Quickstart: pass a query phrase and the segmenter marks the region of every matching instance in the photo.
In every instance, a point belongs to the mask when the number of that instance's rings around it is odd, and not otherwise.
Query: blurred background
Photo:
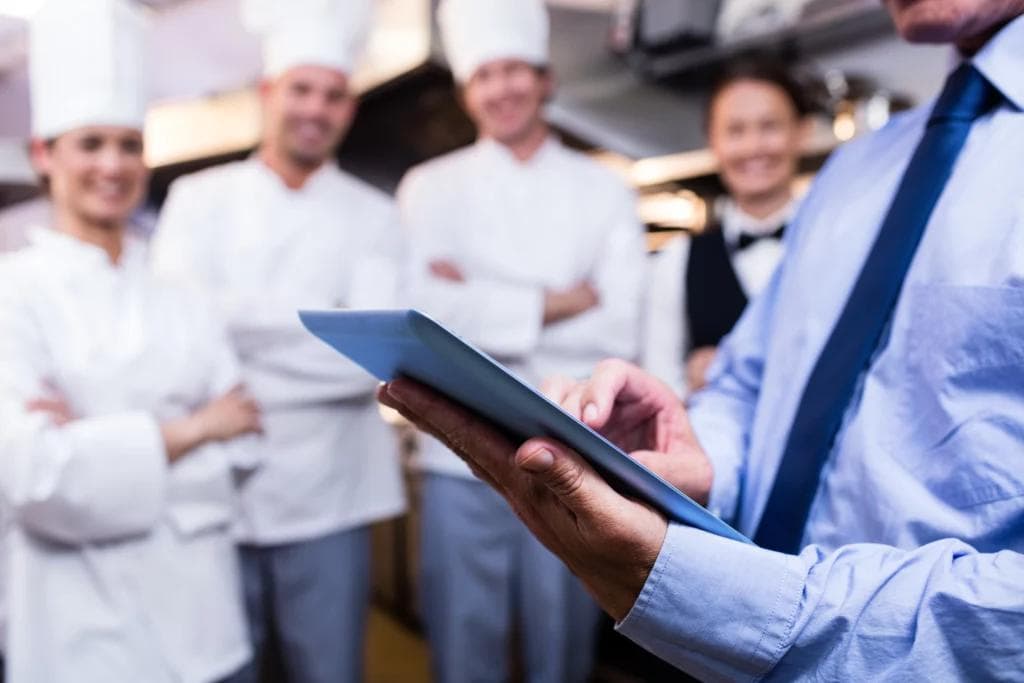
[[[703,116],[705,91],[716,69],[728,59],[751,52],[777,54],[793,64],[812,92],[820,112],[803,164],[810,175],[837,144],[884,124],[890,113],[934,95],[945,75],[950,58],[944,48],[909,46],[895,38],[883,6],[874,0],[549,0],[552,12],[552,65],[559,87],[549,107],[549,120],[573,143],[621,173],[642,194],[638,210],[651,229],[651,246],[656,249],[667,231],[702,229],[707,201],[720,193],[714,159],[704,147]],[[255,146],[260,130],[256,84],[261,73],[259,41],[243,28],[237,0],[137,0],[153,14],[154,100],[146,128],[147,160],[154,172],[147,208],[157,211],[173,178],[202,167],[245,156]],[[436,36],[431,0],[378,0],[377,23],[356,81],[364,100],[355,125],[338,154],[343,168],[390,192],[410,166],[469,143],[475,134],[461,109]],[[1,0],[0,9],[0,218],[5,224],[26,219],[42,206],[18,206],[35,195],[34,176],[21,153],[30,128],[26,64],[26,20],[40,0]]]
[[[940,87],[952,58],[945,48],[906,45],[895,37],[881,2],[866,0],[549,0],[552,20],[552,65],[558,89],[547,110],[550,121],[567,142],[618,172],[639,193],[637,212],[648,229],[648,244],[652,253],[677,232],[703,230],[713,201],[723,193],[712,154],[706,148],[703,119],[707,90],[717,70],[730,59],[752,53],[780,57],[793,67],[814,99],[814,130],[802,155],[800,184],[806,186],[835,146],[884,125],[891,114],[930,98]],[[140,231],[150,231],[171,182],[182,174],[249,155],[260,135],[260,106],[256,89],[261,73],[259,41],[242,27],[238,0],[136,0],[151,14],[153,25],[154,101],[146,123],[146,159],[153,172],[146,205],[136,218]],[[355,77],[362,101],[354,126],[337,154],[341,167],[390,193],[411,166],[470,143],[475,130],[459,106],[455,86],[440,49],[431,0],[380,0],[368,52]],[[420,614],[415,598],[417,477],[408,469],[413,513],[374,529],[374,611],[368,668],[371,680],[427,680],[427,653],[419,634]],[[27,21],[39,0],[0,0],[0,239],[14,240],[26,224],[37,222],[48,211],[25,153],[30,127],[27,68]],[[630,664],[631,648],[608,632],[602,638],[596,680],[626,681],[652,678]],[[406,462],[413,454],[415,440],[406,433]]]

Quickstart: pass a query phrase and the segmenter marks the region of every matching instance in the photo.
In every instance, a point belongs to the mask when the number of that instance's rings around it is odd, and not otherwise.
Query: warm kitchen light
[[[856,125],[855,120],[852,114],[848,112],[841,112],[835,116],[833,124],[833,131],[836,138],[841,141],[847,141],[853,138],[856,133]]]
[[[700,230],[706,221],[706,205],[703,199],[691,191],[682,190],[673,192],[663,192],[640,196],[638,208],[640,217],[645,224],[656,225],[663,228],[678,228],[694,230]]]

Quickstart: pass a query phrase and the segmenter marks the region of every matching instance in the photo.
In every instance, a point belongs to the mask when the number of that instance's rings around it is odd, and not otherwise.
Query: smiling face
[[[787,194],[797,169],[805,127],[791,99],[781,87],[770,82],[748,79],[732,81],[717,93],[709,111],[708,133],[710,146],[719,163],[721,177],[728,191],[741,206],[773,196]]]
[[[884,0],[898,32],[910,42],[955,43],[968,51],[980,46],[991,33],[1007,22],[1024,13],[1024,0]]]
[[[265,82],[262,88],[264,107],[264,144],[272,147],[279,156],[302,168],[316,168],[331,156],[350,126],[355,114],[356,100],[350,89],[348,78],[344,73],[330,68],[309,65],[291,68],[272,81]]]
[[[463,102],[481,137],[488,137],[508,146],[514,146],[531,136],[539,127],[543,126],[542,108],[552,89],[551,79],[544,71],[524,61],[512,59],[491,60],[477,69],[463,88]]]
[[[107,126],[91,126],[74,130],[61,135],[51,142],[35,141],[32,148],[34,161],[39,171],[48,178],[50,196],[54,203],[68,211],[79,220],[92,225],[114,227],[122,226],[142,200],[148,176],[143,157],[143,139],[141,131],[131,128]]]

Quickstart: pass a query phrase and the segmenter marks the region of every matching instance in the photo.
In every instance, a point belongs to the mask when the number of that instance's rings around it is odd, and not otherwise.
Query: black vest
[[[734,270],[723,232],[719,226],[713,226],[707,230],[692,237],[685,272],[687,322],[690,330],[691,348],[686,351],[705,346],[717,346],[721,339],[728,334],[741,316],[749,301]]]

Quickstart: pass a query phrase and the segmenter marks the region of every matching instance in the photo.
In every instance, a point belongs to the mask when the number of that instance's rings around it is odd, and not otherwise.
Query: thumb
[[[516,453],[515,464],[550,491],[553,495],[578,516],[589,517],[599,516],[607,512],[607,506],[614,504],[609,495],[615,495],[613,489],[579,455],[556,442],[544,439],[533,439],[522,445]]]

